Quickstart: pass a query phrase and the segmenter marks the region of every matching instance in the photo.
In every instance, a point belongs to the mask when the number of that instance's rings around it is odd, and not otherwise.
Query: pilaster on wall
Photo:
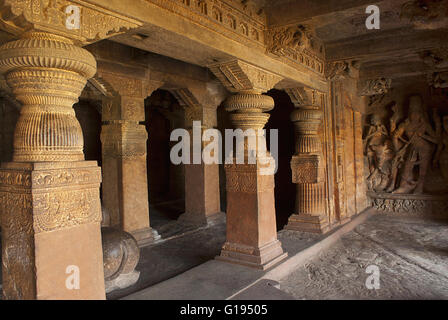
[[[265,156],[259,156],[258,152],[259,144],[254,148],[248,144],[248,137],[240,143],[244,143],[244,150],[245,164],[237,164],[234,158],[233,164],[225,164],[227,196],[227,235],[225,244],[218,259],[225,261],[262,269],[268,268],[285,258],[287,254],[283,252],[280,242],[277,238],[275,215],[274,184],[274,171],[269,172],[267,163],[275,161],[267,152]],[[235,128],[255,130],[256,139],[266,139],[257,130],[263,128],[270,116],[263,112],[271,110],[274,106],[273,98],[261,94],[272,88],[281,80],[280,76],[238,60],[210,66],[212,71],[229,91],[236,93],[225,101],[226,111],[230,112],[230,118]],[[252,153],[257,155],[255,164],[248,163],[248,155]]]
[[[30,1],[3,1],[0,27],[6,31],[14,34],[20,39],[4,44],[0,49],[0,68],[16,99],[23,104],[15,132],[13,162],[2,164],[0,171],[0,205],[2,224],[3,297],[7,299],[105,299],[103,263],[100,228],[101,212],[99,189],[101,180],[100,169],[95,162],[84,161],[82,132],[72,107],[77,100],[88,79],[96,73],[96,62],[93,56],[80,46],[112,35],[122,28],[132,28],[138,26],[137,22],[94,6],[88,5],[83,1],[61,1],[49,8],[50,3],[37,5]],[[66,10],[69,5],[75,5],[83,13],[78,29],[67,28],[66,22],[69,15]],[[72,286],[68,285],[70,275],[74,276]],[[97,20],[106,21],[98,25]],[[75,278],[79,276],[79,287]]]
[[[355,215],[361,212],[367,207],[366,196],[366,187],[364,175],[364,163],[361,120],[364,109],[362,95],[379,94],[390,86],[390,81],[385,79],[364,80],[359,78],[359,66],[354,62],[341,61],[330,64],[327,69],[327,77],[330,82],[331,92],[331,110],[334,126],[332,134],[334,147],[334,168],[335,172],[334,181],[335,186],[336,220],[343,223]]]
[[[170,90],[185,110],[185,126],[194,140],[194,135],[200,135],[201,145],[201,150],[195,150],[192,145],[191,160],[190,164],[185,164],[185,213],[179,217],[179,221],[200,225],[208,224],[212,223],[221,211],[220,204],[219,179],[219,164],[205,164],[202,159],[202,150],[206,147],[208,143],[202,141],[202,135],[205,130],[217,127],[217,108],[221,103],[225,96],[217,92],[219,91],[208,92],[204,89],[201,90],[188,88],[175,89]],[[196,157],[202,160],[200,164],[194,164],[192,160]],[[200,122],[200,127],[192,126],[195,121]],[[194,152],[200,152],[196,156]]]
[[[125,74],[99,70],[98,77],[113,88],[112,97],[103,97],[102,116],[103,125],[101,135],[102,146],[103,188],[103,205],[109,213],[112,226],[117,226],[130,233],[135,237],[139,245],[143,246],[153,242],[161,237],[150,226],[147,180],[147,134],[145,126],[139,123],[145,121],[145,98],[163,84],[159,82],[136,78]]]

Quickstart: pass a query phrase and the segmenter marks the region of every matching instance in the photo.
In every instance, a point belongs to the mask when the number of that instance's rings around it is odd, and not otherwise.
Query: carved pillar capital
[[[81,128],[76,118],[72,105],[77,102],[88,78],[92,77],[96,71],[96,62],[93,56],[86,50],[75,46],[71,40],[60,36],[41,32],[28,32],[23,35],[21,39],[7,43],[0,47],[0,72],[5,74],[6,80],[17,100],[23,104],[20,117],[17,123],[14,140],[14,161],[70,161],[83,160],[83,138]]]
[[[121,121],[111,121],[102,127],[101,137],[103,158],[113,158],[130,159],[138,157],[146,157],[146,143],[148,135],[144,126],[134,122],[128,121]]]

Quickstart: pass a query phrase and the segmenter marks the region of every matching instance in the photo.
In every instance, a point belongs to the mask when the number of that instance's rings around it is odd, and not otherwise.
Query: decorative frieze
[[[276,56],[283,58],[285,62],[295,65],[301,65],[312,71],[322,75],[324,74],[324,48],[323,44],[318,38],[314,36],[310,27],[299,25],[297,26],[291,26],[274,28],[266,30],[266,44],[267,52]]]
[[[260,170],[259,165],[241,164],[225,164],[226,176],[226,190],[229,192],[233,192],[256,193],[265,192],[274,189],[274,175],[260,175]]]
[[[370,201],[370,205],[382,213],[399,215],[418,216],[436,216],[442,218],[447,218],[446,212],[448,211],[448,201],[445,195],[440,196],[430,195],[400,194],[380,193],[368,192],[368,196]]]
[[[9,208],[5,212],[5,219],[9,219],[7,212],[10,212],[10,208],[19,205],[24,209],[28,208],[33,221],[33,234],[63,229],[91,222],[101,222],[99,195],[99,187],[101,180],[101,172],[94,162],[87,163],[77,162],[70,166],[65,163],[54,165],[52,169],[40,165],[6,164],[0,171],[0,191],[4,196],[6,200],[19,200],[14,204],[7,201],[3,204]],[[11,183],[11,177],[15,177],[14,181],[23,182],[20,184]]]
[[[266,16],[251,0],[247,1],[235,0],[146,0],[147,2],[158,6],[192,21],[198,24],[220,33],[229,38],[257,46],[263,46],[264,42],[264,32],[266,25]]]
[[[26,30],[31,29],[42,31],[49,31],[56,34],[76,40],[84,44],[106,38],[140,26],[142,24],[136,20],[127,17],[81,0],[49,0],[45,1],[39,0],[5,0],[2,4],[2,8],[0,12],[6,28],[10,31],[19,34]],[[67,27],[67,23],[79,18],[79,27],[75,28]],[[74,6],[79,9],[73,9]],[[80,10],[75,12],[72,10]],[[71,16],[75,14],[73,18]]]

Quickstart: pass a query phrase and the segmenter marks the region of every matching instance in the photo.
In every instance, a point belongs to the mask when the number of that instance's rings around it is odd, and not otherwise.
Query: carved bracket
[[[318,98],[320,93],[316,90],[310,88],[304,87],[297,87],[295,88],[289,88],[285,89],[285,91],[289,96],[292,102],[296,107],[305,106],[319,106],[319,102]]]
[[[234,60],[229,62],[211,65],[209,68],[228,90],[232,92],[238,92],[252,90],[261,92],[265,92],[273,88],[276,84],[282,80],[282,77],[270,72],[238,60]]]

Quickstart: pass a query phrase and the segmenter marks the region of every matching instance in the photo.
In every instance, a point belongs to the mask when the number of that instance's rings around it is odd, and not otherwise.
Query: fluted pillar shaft
[[[277,238],[276,225],[274,191],[274,171],[269,171],[268,167],[275,160],[267,153],[258,153],[261,148],[265,149],[265,137],[258,130],[263,128],[270,116],[263,112],[271,110],[274,106],[274,102],[271,97],[263,95],[258,90],[246,90],[228,98],[225,103],[226,110],[231,113],[230,118],[235,128],[245,130],[255,130],[250,133],[236,145],[237,151],[240,143],[244,144],[244,163],[240,164],[233,158],[233,164],[225,164],[227,196],[227,233],[226,242],[223,247],[219,259],[262,269],[268,268],[286,257],[280,243]],[[250,156],[255,156],[255,162],[249,162]]]
[[[13,162],[2,164],[0,171],[0,207],[2,222],[3,297],[7,299],[105,299],[100,225],[101,216],[99,190],[101,179],[100,169],[94,161],[84,161],[82,132],[72,107],[77,100],[88,78],[96,73],[96,61],[89,52],[77,46],[69,39],[44,32],[27,32],[17,41],[10,42],[0,47],[0,71],[4,75],[16,98],[23,104],[15,132]]]

